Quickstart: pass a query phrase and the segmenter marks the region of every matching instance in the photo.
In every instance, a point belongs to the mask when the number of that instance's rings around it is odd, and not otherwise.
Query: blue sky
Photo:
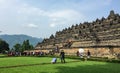
[[[110,10],[114,10],[115,12],[120,14],[120,0],[0,0],[0,32],[1,30],[0,34],[24,34],[40,38],[40,37],[44,38],[48,37],[52,34],[55,34],[55,32],[63,29],[69,27],[74,24],[74,25],[77,24],[81,23],[86,22],[86,21],[91,22],[97,18],[107,17],[110,11]]]

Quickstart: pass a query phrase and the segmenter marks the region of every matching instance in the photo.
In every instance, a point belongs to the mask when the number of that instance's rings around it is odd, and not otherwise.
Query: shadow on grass
[[[56,68],[58,71],[58,73],[120,73],[120,64],[112,63],[107,63],[103,65],[96,64],[90,65],[78,65],[74,67],[65,66],[61,66]]]
[[[50,65],[52,63],[38,63],[36,64],[30,64],[18,65],[8,66],[4,66],[0,67],[0,69],[11,68],[21,67],[32,66],[43,65],[41,66],[46,65]],[[80,62],[81,61],[70,61],[66,63]],[[61,62],[57,62],[56,64],[61,64]]]

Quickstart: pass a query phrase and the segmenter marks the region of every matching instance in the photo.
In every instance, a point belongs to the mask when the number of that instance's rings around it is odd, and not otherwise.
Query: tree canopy
[[[34,48],[33,45],[32,46],[29,42],[29,40],[24,40],[22,44],[20,44],[18,43],[14,45],[14,50],[17,52],[22,52],[26,50],[30,50]]]
[[[0,53],[6,53],[4,52],[9,51],[9,44],[5,41],[1,39],[0,40]]]

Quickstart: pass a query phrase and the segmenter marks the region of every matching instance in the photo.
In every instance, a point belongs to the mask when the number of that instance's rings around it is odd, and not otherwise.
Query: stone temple
[[[76,52],[77,52],[79,48],[83,48],[85,51],[86,53],[88,49],[94,57],[97,52],[97,56],[105,56],[117,54],[120,54],[120,16],[119,14],[115,14],[113,10],[112,10],[108,16],[109,17],[104,18],[103,16],[101,19],[96,19],[95,21],[91,22],[86,22],[74,25],[68,28],[66,28],[61,31],[57,31],[55,35],[51,35],[50,37],[45,39],[40,43],[37,44],[35,48],[37,50],[43,51],[46,52],[49,50],[51,50],[55,48],[56,48],[57,45],[61,51],[62,48],[67,53],[65,54],[72,55],[76,54]]]

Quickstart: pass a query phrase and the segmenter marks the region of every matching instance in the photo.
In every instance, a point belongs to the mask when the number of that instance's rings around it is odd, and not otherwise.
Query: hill
[[[14,44],[15,45],[17,43],[23,44],[21,43],[25,40],[29,40],[30,41],[30,45],[31,44],[34,46],[39,42],[43,41],[42,40],[42,38],[38,38],[26,35],[21,35],[23,34],[19,35],[0,35],[0,38],[4,40],[8,43],[10,48],[12,48]]]

